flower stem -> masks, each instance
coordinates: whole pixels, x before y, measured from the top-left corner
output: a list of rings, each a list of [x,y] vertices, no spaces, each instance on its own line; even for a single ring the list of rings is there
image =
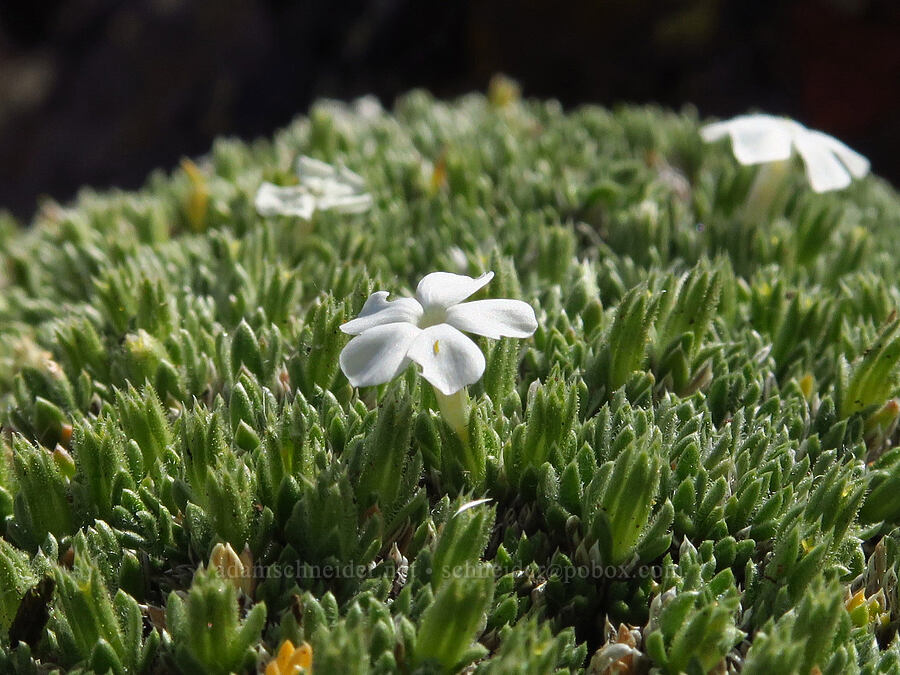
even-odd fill
[[[790,167],[790,160],[783,160],[766,163],[760,166],[748,195],[746,205],[746,215],[753,224],[770,221],[771,215],[771,210]]]
[[[469,411],[469,399],[466,386],[453,394],[447,396],[435,388],[434,390],[441,413],[444,419],[467,446],[469,441],[468,425]]]

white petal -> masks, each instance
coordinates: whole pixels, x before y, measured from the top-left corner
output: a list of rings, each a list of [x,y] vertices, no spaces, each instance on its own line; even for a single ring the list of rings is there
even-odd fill
[[[255,207],[258,213],[263,216],[273,216],[278,215],[295,216],[308,220],[315,210],[315,199],[300,186],[291,186],[281,187],[265,181],[258,189],[255,199]]]
[[[352,188],[357,192],[361,192],[365,191],[366,187],[364,179],[358,174],[345,167],[342,166],[338,172],[339,179],[344,183]]]
[[[365,191],[365,180],[356,173],[345,167],[336,167],[316,159],[306,156],[302,156],[297,159],[296,170],[300,182],[316,190],[320,190],[326,194],[337,192],[344,194],[351,194]]]
[[[712,123],[702,126],[699,133],[705,142],[714,142],[724,137],[729,134],[731,121],[722,121],[720,122]]]
[[[321,210],[333,210],[340,213],[362,213],[370,209],[372,205],[372,197],[368,194],[357,194],[359,195],[339,196],[328,196],[320,197],[317,202],[317,207]]]
[[[846,167],[853,176],[860,178],[868,174],[870,169],[870,164],[868,159],[859,153],[853,150],[837,139],[827,134],[817,131],[811,130],[807,132],[838,157],[838,158]]]
[[[423,314],[422,306],[413,298],[401,298],[394,301],[388,301],[389,292],[379,291],[370,295],[357,318],[341,325],[341,330],[348,334],[357,335],[373,327],[387,324],[400,323],[416,324]]]
[[[407,353],[411,344],[422,331],[413,325],[406,323],[392,323],[371,328],[353,338],[341,352],[339,361],[342,370],[352,385],[358,387],[373,386],[390,381],[402,372],[408,365]]]
[[[353,106],[355,111],[358,116],[364,119],[369,120],[377,119],[385,112],[378,98],[372,95],[365,95],[353,101]]]
[[[426,275],[419,283],[415,294],[424,308],[439,307],[446,308],[464,300],[486,285],[494,277],[493,272],[487,272],[476,278],[445,272],[437,272]]]
[[[526,338],[534,334],[537,324],[534,310],[527,302],[509,299],[489,299],[458,304],[448,308],[446,321],[457,329],[495,339],[502,337]]]
[[[851,176],[845,167],[815,133],[808,133],[800,134],[795,140],[795,145],[805,165],[807,176],[814,191],[818,193],[846,188],[851,182]]]
[[[407,357],[422,366],[422,376],[443,394],[450,395],[479,380],[485,369],[485,358],[478,346],[455,328],[447,324],[438,324],[422,330],[407,351]]]
[[[299,156],[296,162],[296,172],[301,182],[308,178],[334,178],[337,174],[337,170],[332,166],[320,160],[306,156]]]
[[[493,501],[493,498],[480,498],[465,503],[459,507],[455,513],[450,517],[455,517],[466,511],[476,507],[483,504]]]
[[[712,124],[700,130],[704,140],[713,141],[722,137],[727,133],[732,139],[733,153],[740,164],[749,165],[788,159],[791,155],[791,146],[792,136],[800,125],[788,119],[761,114],[739,116],[728,121]]]

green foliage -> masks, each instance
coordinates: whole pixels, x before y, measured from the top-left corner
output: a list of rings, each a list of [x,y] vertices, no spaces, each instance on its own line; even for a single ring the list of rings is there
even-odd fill
[[[451,579],[481,569],[478,562],[485,549],[493,522],[494,510],[475,501],[461,505],[455,513],[444,523],[437,539],[431,559],[431,586],[436,592]]]
[[[166,613],[167,629],[172,637],[177,667],[183,672],[227,673],[244,671],[256,664],[257,658],[254,648],[266,620],[266,606],[258,603],[241,620],[235,587],[226,581],[212,568],[197,570],[185,600],[173,591],[168,598]]]
[[[695,114],[640,108],[563,110],[556,102],[521,101],[509,85],[497,84],[490,100],[474,94],[446,104],[414,91],[387,113],[372,104],[320,103],[269,141],[218,140],[205,158],[153,176],[139,192],[83,192],[68,208],[46,202],[27,230],[0,215],[0,671],[247,672],[263,669],[284,639],[311,644],[316,673],[576,672],[614,665],[666,672],[894,672],[900,662],[900,534],[898,248],[899,198],[884,182],[869,177],[836,194],[813,194],[799,163],[789,164],[763,199],[760,169],[737,165],[727,144],[702,144]],[[468,427],[461,433],[442,418],[437,398],[412,365],[387,386],[354,390],[339,369],[339,355],[349,338],[339,329],[376,289],[409,296],[422,276],[437,269],[475,275],[496,272],[484,295],[525,299],[535,308],[539,328],[531,339],[476,339],[486,358],[485,376],[468,389]],[[288,184],[299,154],[350,167],[364,178],[374,206],[364,214],[317,213],[310,222],[258,215],[252,202],[262,180]],[[250,577],[209,567],[212,550],[230,543]]]
[[[48,534],[60,537],[71,533],[73,526],[72,508],[67,497],[66,480],[48,450],[33,445],[23,438],[18,436],[13,445],[16,488],[13,516],[7,525],[9,535],[15,543],[31,551],[37,548]]]
[[[673,673],[690,672],[708,672],[716,667],[744,635],[735,625],[736,613],[740,606],[740,598],[731,569],[727,567],[715,574],[717,562],[708,541],[698,551],[686,540],[679,551],[679,560],[674,587],[655,598],[650,608],[650,619],[646,627],[648,632],[645,642],[648,655],[665,672]]]
[[[425,493],[418,484],[424,466],[419,452],[412,454],[409,449],[413,430],[413,410],[408,393],[403,386],[393,387],[383,404],[374,428],[355,448],[357,452],[348,451],[350,470],[356,477],[355,486],[356,499],[362,508],[378,508],[378,518],[383,520],[383,534],[388,542],[398,530],[406,525],[410,517],[424,511]]]
[[[26,555],[4,540],[0,539],[0,583],[0,628],[8,630],[16,615],[21,599],[37,580],[31,569]]]
[[[491,565],[476,565],[467,569],[465,574],[456,573],[439,586],[433,601],[423,613],[416,637],[413,663],[417,665],[432,663],[439,665],[442,671],[449,673],[455,672],[462,666],[486,654],[487,650],[481,644],[473,648],[469,646],[480,631],[484,621],[484,616],[492,601],[494,583]]]
[[[900,358],[900,337],[897,333],[900,326],[900,319],[895,315],[880,331],[875,341],[864,353],[852,369],[849,380],[840,390],[841,412],[844,417],[863,410],[871,406],[882,404],[897,388],[895,367]]]
[[[56,568],[57,607],[50,622],[63,654],[69,665],[84,664],[96,672],[112,672],[117,674],[149,672],[160,641],[159,633],[154,628],[144,637],[142,615],[137,602],[129,595],[121,590],[111,599],[98,569],[88,560],[76,556],[76,567],[72,572]]]
[[[794,611],[784,614],[777,623],[770,622],[762,628],[747,655],[744,672],[761,673],[786,670],[792,672],[810,672],[816,667],[823,673],[835,673],[848,672],[856,667],[856,650],[850,638],[850,619],[843,606],[840,586],[836,583],[825,583],[820,579],[809,587]]]
[[[604,461],[600,456],[595,470],[591,463],[582,478],[581,503],[577,508],[584,534],[578,550],[596,563],[617,565],[628,561],[636,552],[642,533],[650,537],[646,542],[655,553],[647,557],[650,561],[668,547],[671,538],[665,535],[673,519],[672,505],[667,502],[660,510],[654,523],[650,524],[650,516],[659,486],[662,459],[660,437],[642,410],[631,411],[627,403],[622,402],[615,419],[606,405],[592,421],[596,423],[592,447],[605,449],[611,459]],[[623,419],[620,414],[627,415],[630,411],[632,419]]]
[[[315,671],[335,675],[346,672],[348,664],[355,664],[358,672],[385,673],[396,672],[405,654],[403,649],[394,649],[399,645],[404,645],[405,636],[401,628],[394,623],[388,606],[369,595],[361,595],[348,607],[344,616],[339,619],[335,616],[329,619],[325,614],[325,608],[313,597],[308,595],[303,598],[304,615],[302,621],[305,633],[313,648]]]
[[[500,634],[500,647],[490,660],[481,661],[476,672],[485,675],[514,675],[521,672],[522,664],[528,664],[529,672],[539,675],[557,673],[561,668],[578,669],[584,661],[587,651],[585,645],[575,646],[574,631],[567,629],[553,635],[546,623],[542,624],[531,618],[504,629]]]

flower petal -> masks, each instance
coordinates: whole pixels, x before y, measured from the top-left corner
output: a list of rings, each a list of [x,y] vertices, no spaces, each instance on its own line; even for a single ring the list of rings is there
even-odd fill
[[[848,147],[844,143],[833,137],[820,131],[810,130],[809,134],[832,152],[846,167],[854,177],[860,178],[868,174],[870,169],[870,162],[866,157]]]
[[[343,166],[338,171],[338,175],[341,181],[351,187],[358,192],[364,192],[366,188],[365,180],[358,174]]]
[[[302,182],[308,178],[332,178],[336,176],[337,170],[332,166],[320,160],[305,155],[297,158],[296,163],[296,173]]]
[[[320,197],[317,202],[317,207],[321,210],[333,210],[340,213],[363,213],[371,208],[373,201],[370,194],[362,194],[342,196],[326,194],[326,196]]]
[[[446,308],[464,300],[486,285],[494,277],[493,272],[487,272],[476,278],[445,272],[437,272],[426,275],[417,286],[416,295],[421,305],[426,308],[439,307]]]
[[[528,303],[519,300],[505,299],[489,299],[458,304],[448,308],[446,321],[457,329],[495,339],[502,337],[524,338],[533,335],[537,327],[537,323],[534,310]]]
[[[701,135],[707,142],[719,139],[727,133],[732,138],[733,152],[739,163],[746,165],[785,160],[791,156],[791,144],[793,135],[801,125],[788,119],[762,114],[739,116],[727,121],[708,125],[700,130]]]
[[[821,137],[826,135],[818,132],[808,132],[800,135],[795,139],[796,147],[805,165],[807,176],[814,191],[818,193],[846,188],[851,182],[851,177],[847,169],[838,159],[829,147],[821,141]]]
[[[422,376],[443,394],[450,395],[479,380],[485,369],[485,358],[478,346],[470,339],[448,324],[437,324],[421,331],[409,348],[407,357],[422,366]]]
[[[420,329],[410,323],[392,323],[371,328],[356,336],[345,346],[340,355],[339,361],[342,370],[352,385],[358,387],[373,386],[390,381],[402,372],[408,365],[407,353],[410,346],[421,333]]]
[[[493,498],[482,498],[469,501],[460,506],[457,510],[451,517],[455,517],[466,511],[476,507],[483,504],[493,501]]]
[[[731,121],[723,121],[707,124],[700,128],[699,133],[704,141],[709,143],[717,141],[728,135]]]
[[[343,194],[351,194],[365,191],[365,181],[360,175],[343,166],[335,167],[322,161],[306,156],[300,156],[296,162],[296,172],[301,183],[328,194],[336,192]]]
[[[356,114],[363,119],[370,120],[379,119],[385,112],[378,98],[373,95],[366,95],[353,100],[353,107]]]
[[[260,186],[255,197],[254,205],[258,213],[263,216],[273,216],[277,215],[294,216],[307,220],[311,218],[316,207],[316,199],[301,186],[289,186],[281,187],[265,181]]]
[[[358,317],[341,325],[341,330],[348,334],[357,335],[373,327],[387,324],[400,323],[416,324],[423,313],[422,306],[413,298],[400,298],[394,301],[387,301],[389,293],[385,291],[379,291],[370,295],[359,314]]]

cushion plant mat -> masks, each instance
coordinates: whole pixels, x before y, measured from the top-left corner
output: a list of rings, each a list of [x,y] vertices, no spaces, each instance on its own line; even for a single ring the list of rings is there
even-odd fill
[[[368,99],[351,106],[324,101],[268,141],[218,140],[208,155],[151,177],[138,192],[83,190],[70,207],[46,201],[27,230],[5,217],[0,228],[0,672],[306,672],[657,673],[884,673],[900,670],[898,575],[900,560],[900,454],[893,448],[898,414],[900,199],[886,183],[871,175],[840,191],[815,194],[796,159],[759,195],[760,168],[738,165],[727,142],[704,144],[693,110],[562,108],[557,102],[523,101],[501,88],[446,104],[414,91],[387,112]],[[539,326],[531,339],[476,339],[487,361],[484,376],[469,388],[468,426],[462,434],[441,415],[435,392],[413,364],[389,384],[355,389],[340,370],[339,355],[351,337],[339,330],[377,289],[409,297],[422,277],[433,271],[496,276],[475,298],[516,298],[533,306]],[[372,206],[361,214],[319,209],[309,218],[258,214],[253,201],[261,183],[295,184],[294,163],[303,154],[361,175]]]

